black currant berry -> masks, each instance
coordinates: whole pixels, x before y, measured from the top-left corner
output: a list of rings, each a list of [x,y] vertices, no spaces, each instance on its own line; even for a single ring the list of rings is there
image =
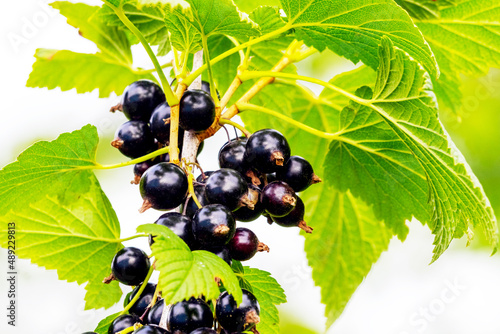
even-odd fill
[[[210,83],[205,81],[202,81],[201,91],[202,90],[206,92],[206,93],[211,94],[210,89]],[[217,95],[220,100],[220,95],[218,89],[217,91],[216,90],[217,94]]]
[[[293,190],[289,185],[284,182],[280,181],[274,181],[265,186],[262,192],[261,197],[261,201],[266,211],[272,216],[278,217],[282,217],[286,215],[292,211],[296,204],[297,200],[297,196]]]
[[[251,329],[256,324],[260,322],[260,307],[258,302],[254,295],[246,289],[242,289],[243,295],[243,302],[238,306],[232,295],[228,294],[227,291],[222,293],[217,301],[216,308],[216,317],[221,326],[229,332],[240,332]]]
[[[313,168],[309,162],[303,158],[299,156],[291,156],[283,168],[276,173],[276,178],[285,182],[291,187],[293,188],[295,192],[300,192],[308,188],[312,184],[317,183],[322,181],[318,176],[314,174]]]
[[[245,261],[250,259],[259,251],[265,251],[269,252],[269,248],[265,244],[261,243],[257,237],[254,232],[246,228],[237,228],[234,237],[230,241],[227,246],[231,258],[240,261]]]
[[[140,319],[140,318],[134,315],[128,314],[123,315],[119,316],[114,320],[113,321],[108,329],[108,334],[114,334],[133,326],[137,323],[141,324],[143,323]]]
[[[290,156],[290,148],[288,143],[284,136],[278,131],[270,129],[264,129],[256,132],[249,137],[246,145],[245,160],[254,168],[263,173],[270,173],[278,171],[286,163]]]
[[[206,130],[211,126],[215,119],[215,103],[209,94],[201,90],[189,90],[185,92],[180,101],[180,106],[179,123],[182,128],[187,131],[193,131],[198,132]]]
[[[253,210],[248,208],[244,206],[240,208],[233,212],[233,216],[236,220],[244,222],[248,222],[253,221],[260,217],[260,216],[264,211],[264,207],[260,199],[261,190],[256,186],[249,183],[248,196],[251,202],[256,202]]]
[[[132,334],[163,334],[163,332],[158,329],[160,327],[149,326],[151,325],[146,325],[134,331]]]
[[[172,306],[168,315],[167,326],[168,330],[174,333],[178,331],[182,333],[189,333],[194,330],[203,327],[211,327],[213,324],[213,314],[208,304],[204,300],[192,298],[190,300],[177,303]]]
[[[304,220],[305,208],[303,201],[297,196],[297,202],[295,208],[288,214],[282,217],[272,217],[273,221],[277,224],[284,227],[298,227],[302,229],[308,233],[312,233],[313,228],[309,227]]]
[[[206,249],[206,250],[216,255],[223,260],[230,266],[232,265],[232,259],[230,255],[229,250],[226,246],[224,246],[222,247],[210,248]]]
[[[193,233],[196,241],[203,247],[215,247],[224,246],[234,236],[235,230],[235,221],[230,211],[222,205],[218,204],[210,204],[198,210],[193,218]]]
[[[147,284],[144,290],[141,294],[139,298],[130,309],[128,313],[142,317],[147,310],[147,308],[153,299],[156,288],[156,284],[151,283],[147,283]],[[137,286],[128,297],[127,304],[131,302],[136,295],[141,286]]]
[[[207,171],[203,173],[205,174],[200,174],[196,179],[196,181],[202,183],[206,183],[206,182],[210,176],[211,175],[215,172],[213,171]]]
[[[146,122],[133,120],[122,124],[115,134],[115,138],[111,143],[111,145],[119,150],[123,155],[132,158],[137,158],[151,152],[157,147],[155,144],[154,138]]]
[[[246,139],[237,138],[230,141],[225,144],[221,149],[218,156],[219,160],[219,164],[220,168],[228,168],[233,169],[244,175],[249,168],[244,157],[246,149]]]
[[[156,107],[156,108],[152,114],[149,122],[152,134],[159,142],[163,144],[168,145],[170,137],[170,108],[167,102],[165,102]],[[182,142],[184,135],[184,130],[179,127],[179,147],[182,148]]]
[[[171,230],[179,237],[192,249],[195,244],[194,237],[192,231],[192,222],[189,217],[176,212],[167,212],[158,218],[155,224],[166,226]],[[154,243],[154,237],[150,237],[150,245]]]
[[[229,210],[233,211],[242,206],[245,205],[252,209],[255,203],[250,201],[247,194],[248,190],[248,184],[238,172],[231,169],[223,168],[213,173],[206,182],[205,195],[209,202],[213,204],[221,204],[227,207]]]
[[[156,159],[149,160],[139,163],[135,164],[133,168],[134,178],[131,182],[133,184],[139,184],[140,180],[142,176],[147,170],[148,169],[159,162],[159,159],[154,158]]]
[[[150,268],[150,262],[146,253],[138,248],[132,247],[126,247],[117,252],[112,261],[111,267],[114,277],[123,284],[133,286],[142,283],[147,275]]]
[[[167,210],[175,208],[184,202],[188,189],[188,183],[186,175],[182,169],[176,165],[171,163],[162,162],[148,169],[141,178],[140,185],[140,192],[144,202],[140,210],[141,213],[150,208],[153,208],[159,210]]]
[[[204,327],[203,328],[199,328],[191,332],[190,334],[218,334],[217,331],[213,330],[212,328]]]
[[[140,80],[133,83],[126,88],[123,95],[122,104],[123,113],[130,120],[141,120],[145,122],[148,122],[153,111],[158,105],[166,100],[164,93],[157,84],[149,80]]]
[[[159,325],[159,324],[161,320],[163,309],[164,311],[165,303],[163,299],[158,301],[157,301],[148,313],[146,319],[146,323],[155,325]]]
[[[207,205],[210,204],[206,198],[205,195],[205,185],[194,185],[194,191],[197,198],[202,207]],[[187,203],[185,210],[185,215],[191,218],[192,218],[198,209],[199,209],[193,198],[190,198]]]

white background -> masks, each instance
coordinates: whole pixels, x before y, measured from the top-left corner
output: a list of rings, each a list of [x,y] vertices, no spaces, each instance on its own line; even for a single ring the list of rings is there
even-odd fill
[[[491,334],[500,332],[500,269],[498,256],[490,258],[486,252],[465,249],[463,240],[459,241],[433,265],[429,266],[432,248],[432,237],[428,229],[416,222],[410,224],[411,232],[405,244],[393,239],[389,252],[385,253],[353,297],[342,316],[328,333],[438,334],[449,333],[461,334],[476,333]],[[118,101],[117,96],[99,100],[97,92],[77,96],[76,91],[64,92],[53,90],[25,88],[37,47],[69,50],[91,53],[97,50],[92,43],[78,36],[76,30],[65,23],[65,19],[48,7],[44,1],[25,0],[4,2],[0,14],[0,74],[0,166],[13,161],[18,154],[36,140],[52,140],[60,133],[76,130],[89,123],[97,125],[101,138],[101,148],[111,140],[115,130],[126,119],[120,114],[110,114],[107,109]],[[109,310],[83,311],[84,287],[59,281],[55,271],[47,271],[21,259],[18,263],[19,277],[18,288],[18,327],[14,328],[6,325],[7,287],[5,273],[0,275],[0,333],[75,334],[94,329],[98,321],[107,315],[119,310],[121,304]],[[320,302],[320,290],[313,285],[303,250],[303,239],[296,230],[269,226],[263,221],[252,223],[251,227],[272,250],[270,254],[259,254],[247,264],[270,271],[286,290],[288,303],[280,307],[282,313],[322,333],[324,327],[324,309]],[[142,215],[137,212],[141,200],[136,186],[130,185],[131,167],[118,170],[99,172],[98,176],[122,223],[122,237],[133,234],[137,225],[154,221],[159,214],[153,211]],[[216,169],[216,153],[225,140],[224,134],[208,141],[200,160],[207,170]],[[117,153],[98,155],[102,163],[120,162],[125,159]],[[138,64],[149,69],[151,65],[140,48],[134,47]],[[0,272],[6,272],[6,251],[0,250]],[[148,249],[145,240],[127,243]],[[12,43],[15,36],[24,38],[21,44]],[[87,3],[99,4],[100,0]]]

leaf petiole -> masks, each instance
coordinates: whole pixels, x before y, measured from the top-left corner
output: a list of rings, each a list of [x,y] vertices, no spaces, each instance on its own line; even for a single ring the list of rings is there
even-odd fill
[[[145,161],[150,160],[156,157],[164,154],[169,153],[169,147],[164,147],[139,158],[113,165],[102,165],[97,163],[95,166],[91,166],[92,169],[97,169],[106,170],[124,167],[137,164]]]
[[[249,137],[252,133],[249,131],[243,126],[235,122],[228,119],[221,118],[219,121],[219,124],[227,124],[232,126],[238,129],[247,137]]]
[[[120,312],[120,315],[123,315],[127,313],[134,304],[138,301],[146,287],[152,274],[154,270],[154,266],[152,264],[151,266],[146,277],[145,277],[144,281],[137,292],[134,297],[127,305],[124,309],[124,310]]]

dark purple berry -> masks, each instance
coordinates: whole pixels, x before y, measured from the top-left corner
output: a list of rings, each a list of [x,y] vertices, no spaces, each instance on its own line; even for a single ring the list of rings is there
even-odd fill
[[[210,89],[210,83],[205,81],[202,81],[201,91],[202,90],[206,92],[206,93],[211,94]],[[220,100],[220,95],[218,89],[217,91],[217,95]]]
[[[230,255],[229,250],[226,246],[224,246],[222,247],[211,248],[205,249],[208,251],[216,255],[223,260],[224,260],[230,267],[232,263],[232,259]]]
[[[114,277],[123,284],[132,286],[141,284],[147,275],[150,268],[150,262],[146,253],[138,248],[132,247],[126,247],[117,252],[112,261],[111,267]]]
[[[228,294],[227,291],[222,293],[217,301],[216,308],[216,317],[221,326],[229,332],[242,332],[251,329],[256,324],[260,322],[260,307],[258,302],[254,295],[246,289],[242,289],[243,295],[243,302],[238,306],[232,295]]]
[[[246,261],[250,259],[259,251],[269,251],[269,248],[265,245],[259,242],[259,240],[254,232],[246,228],[237,228],[234,237],[230,241],[227,246],[231,258],[240,261]]]
[[[130,309],[128,313],[142,317],[147,310],[147,308],[153,299],[156,288],[156,284],[151,283],[147,283],[147,284],[144,290],[141,294],[139,298],[133,305]],[[128,297],[127,304],[131,302],[136,295],[141,286],[137,286]]]
[[[143,206],[140,211],[143,212],[149,208],[153,208],[159,210],[167,210],[175,208],[184,202],[188,189],[188,182],[185,172],[178,166],[174,164],[162,162],[148,169],[141,178],[140,185],[140,192],[144,202]]]
[[[278,171],[286,163],[290,156],[290,148],[288,143],[284,136],[278,131],[270,129],[265,129],[256,132],[249,137],[246,145],[245,160],[253,167],[263,173],[270,173]]]
[[[318,176],[314,174],[313,168],[309,162],[303,158],[299,156],[291,156],[283,168],[276,173],[276,178],[285,182],[291,187],[293,188],[295,192],[300,192],[308,188],[311,184],[320,182],[321,180]]]
[[[220,168],[228,168],[233,169],[237,171],[242,174],[245,174],[249,167],[244,158],[245,153],[246,149],[246,139],[237,138],[230,141],[225,144],[221,149],[218,156],[219,160],[219,164]]]
[[[163,334],[163,332],[159,330],[159,327],[149,326],[151,325],[146,325],[134,331],[132,334]]]
[[[261,201],[265,209],[271,216],[280,217],[284,216],[291,212],[295,206],[297,201],[297,197],[295,193],[291,187],[284,182],[280,181],[275,181],[268,184],[262,191],[261,197]]]
[[[154,223],[156,224],[168,227],[171,230],[179,237],[192,249],[195,244],[194,237],[192,231],[192,222],[189,217],[176,212],[167,212],[158,218],[158,220]],[[154,237],[151,237],[150,241],[150,245],[154,243]]]
[[[139,184],[140,180],[142,176],[147,170],[148,169],[153,166],[159,162],[159,159],[155,158],[155,159],[148,160],[140,163],[135,164],[133,168],[134,178],[131,182],[133,184]]]
[[[146,319],[146,323],[148,324],[159,325],[159,324],[161,320],[163,309],[164,311],[165,303],[163,299],[158,301],[157,301],[150,310],[147,315]]]
[[[127,314],[119,316],[114,320],[113,321],[108,329],[108,334],[114,334],[119,332],[130,327],[134,326],[134,324],[138,323],[142,324],[143,323],[140,319],[140,318],[135,315]]]
[[[208,172],[204,172],[204,174],[200,174],[196,179],[196,181],[202,183],[206,183],[206,182],[210,176],[215,172],[213,171],[206,171]]]
[[[194,191],[197,198],[202,207],[207,205],[210,204],[206,198],[205,195],[205,186],[203,185],[194,185]],[[187,203],[187,205],[185,209],[185,215],[191,218],[192,218],[198,209],[199,209],[193,198],[190,198]]]
[[[199,243],[201,247],[216,247],[223,246],[228,243],[234,235],[235,231],[235,221],[230,211],[222,205],[218,204],[210,204],[198,210],[193,218],[193,233],[196,241]]]
[[[254,203],[250,202],[247,195],[248,185],[241,175],[235,170],[223,168],[213,173],[206,182],[205,195],[208,201],[213,204],[221,204],[225,206],[230,210],[233,211],[242,206],[243,204],[253,208]]]
[[[295,208],[288,214],[282,217],[272,217],[273,221],[277,224],[284,227],[299,227],[308,233],[312,233],[313,228],[309,227],[304,220],[305,208],[303,201],[297,196],[297,202]]]
[[[240,208],[233,212],[233,215],[236,220],[244,222],[248,222],[253,221],[260,217],[260,216],[264,211],[264,207],[260,199],[261,190],[256,186],[249,183],[248,196],[251,202],[256,202],[253,210],[248,208],[244,206]]]
[[[190,334],[218,334],[217,331],[216,331],[212,329],[207,327],[202,327],[204,328],[199,328],[191,332]]]
[[[132,158],[137,158],[145,155],[151,152],[157,148],[152,134],[147,123],[140,121],[133,120],[122,124],[115,134],[115,138],[111,143],[111,145],[119,150],[123,155]]]
[[[189,90],[185,92],[180,101],[179,125],[185,130],[198,132],[206,130],[211,126],[215,119],[215,103],[209,94],[201,90]]]
[[[125,90],[123,95],[122,104],[123,112],[128,119],[133,120],[141,120],[145,122],[148,122],[153,111],[158,105],[166,100],[165,96],[161,88],[155,83],[149,80],[139,80],[129,85]]]
[[[208,304],[204,300],[192,298],[191,299],[174,304],[171,309],[168,316],[167,327],[168,330],[174,333],[178,331],[182,333],[189,333],[197,328],[206,327],[212,327],[214,318],[212,312]]]
[[[164,102],[156,107],[150,118],[149,122],[152,134],[159,142],[165,145],[168,145],[170,138],[170,108],[167,102]],[[182,143],[184,135],[184,130],[179,127],[179,138],[178,136],[179,143],[178,147],[182,148]]]

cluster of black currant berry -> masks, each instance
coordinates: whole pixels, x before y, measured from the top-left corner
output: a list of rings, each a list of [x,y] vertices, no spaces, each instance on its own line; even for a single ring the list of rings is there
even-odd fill
[[[262,215],[267,217],[268,221],[286,227],[299,227],[309,233],[313,230],[304,221],[305,206],[297,193],[320,181],[309,162],[298,156],[291,156],[289,144],[283,135],[276,130],[264,129],[245,137],[231,139],[221,148],[218,156],[220,170],[203,173],[198,163],[201,173],[195,180],[188,177],[191,170],[170,162],[168,155],[134,165],[134,183],[139,184],[140,192],[144,201],[140,212],[153,208],[159,210],[170,210],[178,208],[180,212],[166,212],[155,223],[168,227],[188,245],[191,250],[207,250],[217,255],[231,266],[232,260],[245,261],[250,259],[259,251],[270,251],[251,230],[246,228],[236,228],[236,221],[252,222]],[[141,80],[128,86],[119,107],[130,120],[119,128],[112,144],[128,157],[135,158],[143,156],[160,147],[169,144],[170,132],[170,108],[160,87],[151,81]],[[117,318],[109,328],[109,333],[113,334],[136,324],[148,324],[135,332],[140,334],[169,333],[196,334],[213,333],[214,317],[210,307],[204,300],[195,298],[168,306],[155,297],[156,284],[147,283],[146,289],[127,314]],[[181,148],[184,131],[202,132],[208,129],[215,121],[215,104],[208,92],[210,86],[204,81],[202,90],[187,90],[181,99],[179,109],[179,148]],[[222,293],[215,307],[215,320],[225,332],[231,334],[251,329],[259,322],[259,307],[256,299],[251,292],[244,290],[244,301],[239,307],[227,292]],[[141,250],[130,247],[117,252],[112,264],[112,274],[109,279],[115,279],[124,284],[136,286],[142,283],[150,267],[148,256]],[[126,298],[126,303],[130,302],[137,292],[139,286]],[[149,237],[150,246],[154,243],[154,236]],[[190,181],[193,187],[189,193]]]

